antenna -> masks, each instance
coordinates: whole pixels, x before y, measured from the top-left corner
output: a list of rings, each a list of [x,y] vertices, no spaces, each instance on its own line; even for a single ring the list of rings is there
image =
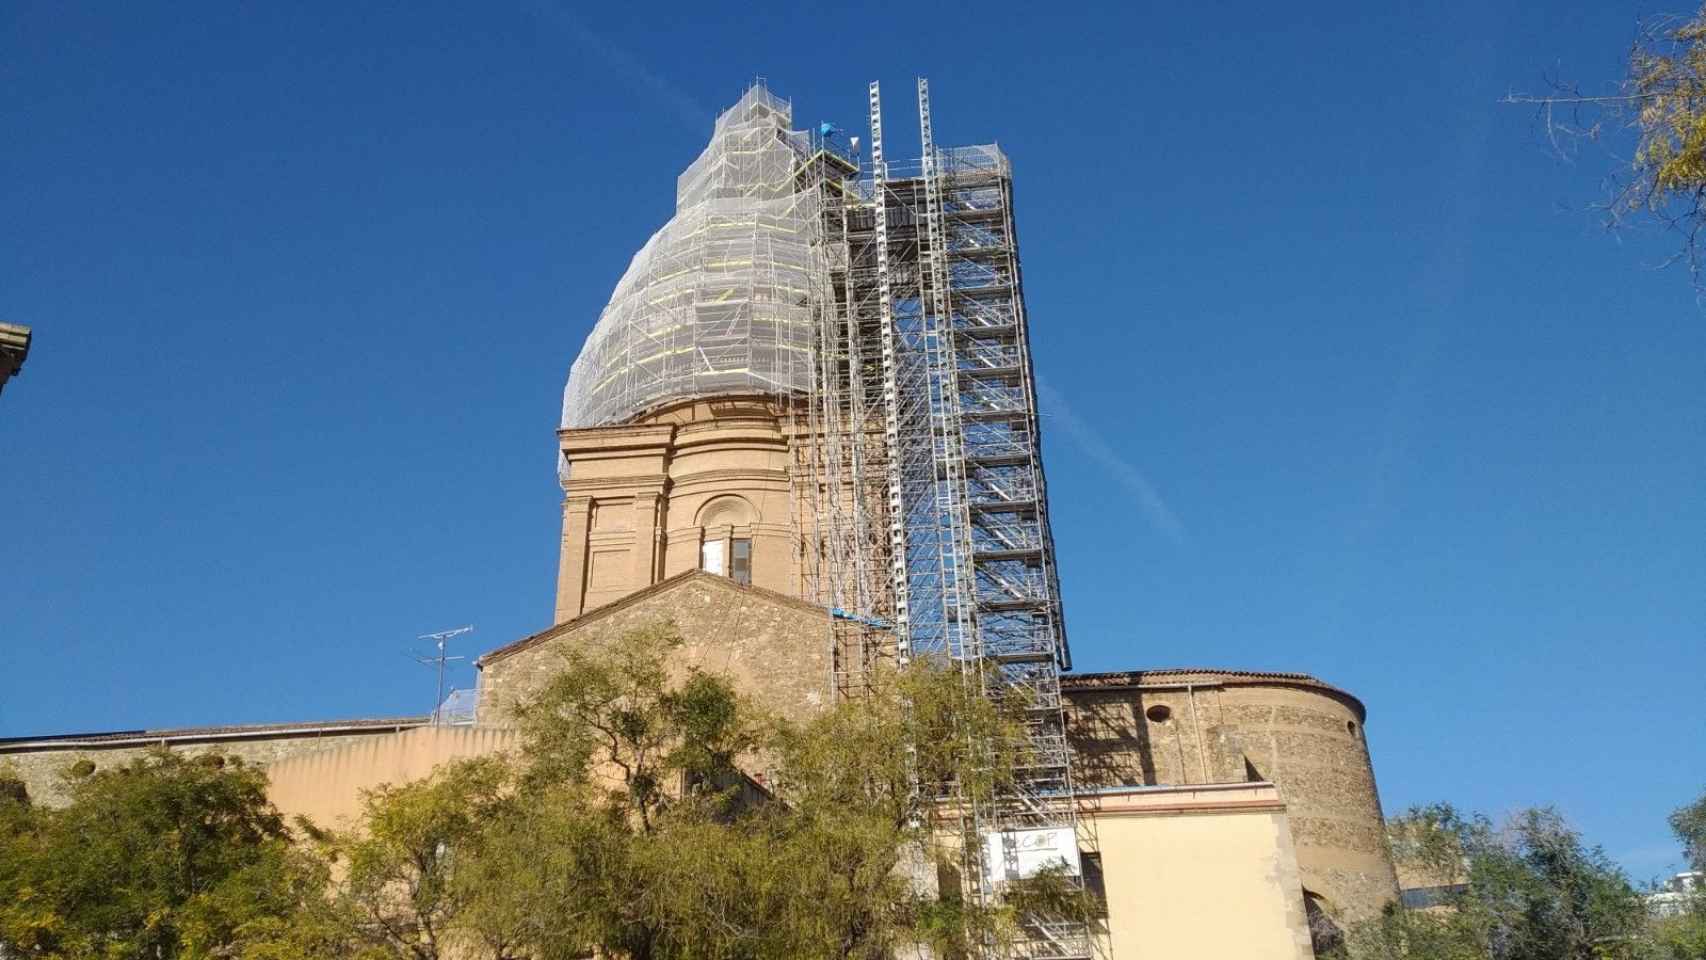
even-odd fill
[[[427,666],[437,666],[437,692],[432,711],[432,724],[436,726],[442,723],[441,715],[444,698],[444,671],[447,662],[464,660],[464,656],[447,656],[447,641],[458,636],[470,633],[474,630],[473,625],[466,625],[461,627],[429,634],[421,635],[417,639],[434,641],[436,645],[436,653],[431,656],[414,656],[417,662]]]

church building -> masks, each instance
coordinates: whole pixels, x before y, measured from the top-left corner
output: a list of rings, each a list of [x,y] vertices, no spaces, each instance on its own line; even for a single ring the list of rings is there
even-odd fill
[[[861,677],[884,661],[923,657],[977,660],[1032,702],[1038,768],[1013,807],[1046,813],[1023,823],[998,811],[980,831],[994,837],[1050,828],[1077,837],[1077,869],[1106,905],[1102,922],[1048,956],[1306,958],[1398,895],[1365,733],[1366,707],[1352,694],[1306,674],[1190,667],[1090,673],[1072,671],[1054,555],[1013,206],[1013,168],[997,146],[939,147],[932,140],[928,83],[916,86],[923,157],[909,162],[885,158],[879,86],[871,84],[868,141],[831,126],[794,130],[792,106],[758,84],[718,118],[709,144],[678,178],[676,213],[636,253],[570,371],[557,440],[563,499],[558,573],[550,626],[480,655],[472,708],[453,715],[48,736],[0,740],[0,762],[18,769],[39,801],[63,801],[60,772],[74,764],[113,765],[150,748],[229,753],[265,767],[278,808],[332,826],[356,815],[362,789],[425,776],[446,760],[512,749],[511,711],[556,667],[558,651],[667,619],[684,637],[680,663],[728,676],[737,688],[781,714],[800,718],[858,690]],[[1102,638],[1167,660],[1189,658],[1160,638]]]

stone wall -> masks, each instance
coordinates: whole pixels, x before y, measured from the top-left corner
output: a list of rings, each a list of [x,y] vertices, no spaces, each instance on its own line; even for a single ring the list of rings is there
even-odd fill
[[[0,742],[0,772],[9,768],[23,779],[34,802],[54,806],[69,802],[69,784],[63,774],[80,761],[87,760],[100,770],[121,766],[162,746],[189,756],[217,753],[237,758],[247,765],[264,767],[292,757],[362,741],[372,741],[421,724],[420,717],[392,720],[339,722],[292,725],[262,725],[212,729],[200,728],[150,731]]]
[[[727,676],[738,690],[779,714],[798,719],[827,705],[831,679],[828,617],[821,608],[769,590],[740,586],[727,578],[692,570],[480,658],[478,716],[481,726],[506,725],[514,705],[525,700],[561,663],[561,652],[574,644],[613,642],[627,630],[664,621],[672,621],[686,642],[674,661],[682,668],[692,667]]]
[[[1277,784],[1284,800],[1304,886],[1320,906],[1343,924],[1371,916],[1396,894],[1396,880],[1384,841],[1382,812],[1363,730],[1364,709],[1353,696],[1307,676],[1206,671],[1155,671],[1142,673],[1087,675],[1066,678],[1070,734],[1077,761],[1075,773],[1080,786],[1100,788],[1266,780]]]

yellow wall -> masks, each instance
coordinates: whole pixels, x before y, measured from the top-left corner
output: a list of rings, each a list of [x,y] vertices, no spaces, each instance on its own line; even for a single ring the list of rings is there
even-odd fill
[[[452,760],[514,749],[516,734],[513,730],[486,727],[428,726],[281,760],[265,767],[270,782],[268,796],[286,817],[305,816],[323,828],[348,828],[360,814],[362,793],[386,784],[403,784],[426,777],[437,767]]]
[[[1283,806],[1272,784],[1256,783],[1194,788],[1157,788],[1106,795],[1086,801],[1093,840],[1101,855],[1108,901],[1109,960],[1309,960],[1313,956],[1304,912],[1297,863]]]

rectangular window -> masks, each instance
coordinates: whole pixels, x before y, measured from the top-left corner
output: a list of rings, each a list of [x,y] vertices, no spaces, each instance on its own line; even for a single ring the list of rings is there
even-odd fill
[[[1099,918],[1108,918],[1107,897],[1102,858],[1101,853],[1081,851],[1080,855],[1083,885],[1092,902],[1092,913]]]
[[[725,548],[723,539],[705,541],[702,545],[702,557],[701,568],[707,572],[720,575],[725,573]]]
[[[732,539],[731,576],[737,583],[744,585],[751,585],[751,539]]]

